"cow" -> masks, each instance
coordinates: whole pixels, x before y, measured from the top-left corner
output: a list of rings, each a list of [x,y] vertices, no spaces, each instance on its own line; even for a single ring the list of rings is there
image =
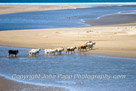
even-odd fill
[[[75,49],[77,49],[77,47],[67,47],[67,49],[66,53],[70,54],[68,53],[71,52],[71,55],[73,51],[75,54]]]
[[[13,57],[13,54],[16,58],[16,55],[20,52],[17,50],[9,50],[8,52],[10,57],[11,53]]]
[[[29,52],[29,56],[34,56],[32,55],[36,56],[37,53],[38,55],[41,49],[31,49]]]
[[[92,41],[88,41],[87,43],[86,41],[86,45],[88,43],[92,43]]]
[[[79,51],[83,51],[81,50],[85,51],[83,50],[87,51],[87,45],[86,44],[84,45],[80,45],[78,48]]]
[[[54,48],[54,51],[55,49],[57,53],[61,54],[62,50],[63,52],[64,50],[63,46],[62,48]]]
[[[54,57],[57,51],[53,49],[45,49],[44,52],[45,50],[45,55],[54,55]]]
[[[86,43],[87,47],[92,50],[94,46],[96,43],[90,42],[92,43]]]

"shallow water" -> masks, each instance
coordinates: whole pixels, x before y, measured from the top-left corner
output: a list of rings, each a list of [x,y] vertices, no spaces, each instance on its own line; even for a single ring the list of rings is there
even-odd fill
[[[29,57],[27,52],[31,49],[21,48],[17,48],[0,46],[0,73],[1,75],[6,77],[6,78],[27,83],[49,86],[57,86],[67,88],[73,91],[78,89],[80,91],[135,91],[136,89],[136,60],[135,58],[127,58],[115,57],[96,55],[89,55],[77,54],[77,53],[70,55],[66,55],[64,52],[62,55],[58,56],[45,56],[43,51],[40,52],[39,56],[35,57]],[[18,49],[19,53],[17,57],[7,57],[9,48],[10,49]],[[114,78],[112,77],[116,75],[126,75],[125,78]],[[22,77],[28,75],[32,77],[24,78],[20,78],[22,75]],[[105,75],[103,78],[99,76],[101,75]],[[34,75],[40,75],[39,78]],[[111,75],[111,78],[106,78]],[[94,77],[95,74],[98,77]],[[49,76],[50,74],[50,77],[46,77]]]
[[[39,29],[56,28],[67,28],[78,27],[89,26],[89,24],[85,24],[84,21],[84,20],[89,19],[98,19],[103,16],[109,15],[121,12],[125,12],[125,11],[129,13],[129,11],[136,10],[136,6],[134,5],[125,5],[119,6],[118,4],[116,5],[103,5],[92,6],[94,7],[89,6],[88,8],[70,9],[64,10],[57,10],[43,11],[29,12],[21,13],[5,14],[1,14],[0,17],[0,31],[5,30],[12,30],[29,29]]]

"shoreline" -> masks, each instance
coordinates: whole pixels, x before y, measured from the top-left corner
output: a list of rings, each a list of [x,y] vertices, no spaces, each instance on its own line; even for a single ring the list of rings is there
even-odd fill
[[[49,5],[42,6],[36,5],[38,6],[30,5],[23,5],[21,6],[17,5],[19,6],[15,5],[17,6],[13,5],[7,5],[3,6],[5,5],[0,5],[0,14],[4,14],[19,13],[28,12],[32,12],[36,11],[34,12],[38,11],[42,11],[55,10],[70,9],[84,8],[88,6],[62,6],[64,5],[60,6],[56,5],[51,6]]]
[[[104,56],[115,57],[128,58],[136,58],[135,53],[136,55],[135,51],[125,50],[126,51],[122,50],[124,51],[117,50],[119,51],[115,50],[98,50],[94,49],[92,50],[85,51],[79,52],[78,50],[74,51],[79,54],[88,55],[99,55]],[[7,47],[20,48],[31,49],[31,47],[25,47],[11,46],[1,46],[0,44],[0,47]],[[40,49],[43,50],[45,49]],[[35,48],[34,46],[33,48]],[[65,50],[64,52],[66,52]],[[66,53],[65,55],[67,55]],[[124,56],[124,54],[125,54],[125,55]],[[132,55],[129,55],[130,54]],[[126,55],[127,55],[127,56],[126,57]]]
[[[17,81],[10,79],[5,78],[4,76],[0,76],[0,91],[4,91],[15,90],[25,90],[23,89],[27,90],[38,91],[36,90],[41,91],[45,90],[48,91],[52,91],[56,90],[61,91],[68,91],[70,90],[62,87],[52,86],[43,86],[32,84],[25,83]]]
[[[82,52],[85,54],[95,54],[111,56],[136,58],[136,52],[135,54],[136,48],[135,44],[136,46],[135,37],[136,39],[135,24],[133,23],[128,23],[126,24],[103,26],[83,27],[81,28],[72,28],[54,29],[41,29],[23,30],[4,31],[1,31],[0,34],[1,38],[0,41],[0,45],[3,46],[21,47],[24,48],[38,48],[45,49],[59,47],[64,47],[66,52],[66,48],[70,46],[77,46],[81,45],[90,40],[91,40],[94,42],[96,42],[96,44],[94,48],[96,50],[92,50],[87,52]],[[124,42],[128,42],[127,44]],[[29,35],[30,33],[31,35],[31,36]],[[27,37],[27,41],[26,39]]]
[[[122,25],[130,23],[136,23],[136,14],[131,13],[129,14],[130,13],[126,14],[120,13],[121,14],[115,13],[111,14],[105,15],[95,18],[96,19],[84,19],[82,20],[81,18],[80,22],[85,24],[87,25],[76,27],[66,27],[50,28],[44,28],[47,29],[57,29],[72,28],[79,28],[86,27],[103,26]],[[11,8],[16,8],[18,7],[18,10],[14,10],[14,9],[9,12],[5,10],[1,11],[0,12],[0,14],[11,14],[12,11],[12,13],[16,13],[31,12],[41,11],[56,10],[70,9],[79,8],[88,8],[84,6],[82,6],[0,6],[0,11],[1,9],[3,7],[9,8],[13,7]],[[31,10],[28,9],[26,12],[25,10],[21,11],[19,9],[22,8],[23,10],[23,8],[25,9],[29,7],[30,8],[34,8]],[[21,30],[38,30],[36,29],[19,29]],[[39,8],[44,8],[46,7],[47,9],[44,10],[44,9],[43,10]],[[9,30],[0,30],[1,31],[11,31]],[[14,29],[17,30],[18,30],[18,29]],[[41,29],[43,29],[42,27]],[[14,31],[13,29],[12,31]],[[6,12],[8,13],[5,13]]]

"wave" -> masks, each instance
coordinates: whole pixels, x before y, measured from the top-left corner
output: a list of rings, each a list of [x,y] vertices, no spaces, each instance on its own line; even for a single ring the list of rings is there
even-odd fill
[[[136,14],[136,10],[129,10],[127,11],[123,11],[117,13],[119,14]]]
[[[79,6],[84,6],[85,5],[86,6],[95,5],[93,6],[98,5],[109,5],[107,6],[114,5],[118,6],[129,5],[136,5],[136,2],[129,2],[127,3],[0,3],[0,5],[52,5],[50,6],[54,5],[58,5],[67,6],[72,5],[77,6],[81,5]]]
[[[116,56],[112,57],[114,56],[109,56],[99,55],[93,54],[92,57],[96,57],[105,58],[111,58],[116,59],[127,60],[131,60],[136,61],[136,58],[124,57],[114,57]]]

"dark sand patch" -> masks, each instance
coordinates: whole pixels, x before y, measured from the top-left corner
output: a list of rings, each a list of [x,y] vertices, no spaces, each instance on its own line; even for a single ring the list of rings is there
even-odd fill
[[[121,24],[134,22],[136,19],[136,14],[115,14],[113,15],[106,16],[99,18],[101,19],[95,19],[87,20],[84,22],[93,26],[97,26],[106,25]]]

